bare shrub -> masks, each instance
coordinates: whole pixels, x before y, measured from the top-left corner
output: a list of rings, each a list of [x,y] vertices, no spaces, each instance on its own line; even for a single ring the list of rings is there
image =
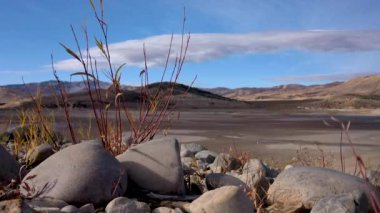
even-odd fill
[[[101,32],[101,36],[95,36],[95,41],[96,45],[108,67],[104,69],[99,68],[97,60],[91,54],[89,43],[89,34],[86,26],[81,27],[84,36],[85,44],[81,45],[78,39],[77,34],[72,26],[71,29],[76,46],[76,52],[65,45],[61,44],[68,54],[69,54],[82,65],[83,71],[73,73],[72,76],[81,76],[87,87],[87,92],[91,101],[91,105],[99,136],[105,148],[115,155],[122,153],[129,147],[152,139],[162,127],[163,122],[172,112],[173,99],[174,91],[184,63],[188,46],[189,45],[190,35],[185,35],[185,19],[184,17],[181,38],[181,44],[179,53],[175,59],[172,68],[169,68],[170,58],[172,50],[172,45],[174,36],[172,35],[164,68],[160,82],[154,91],[150,86],[149,81],[149,75],[147,63],[147,52],[144,45],[142,51],[145,61],[145,67],[140,73],[141,80],[140,95],[138,106],[138,116],[134,116],[125,98],[121,85],[121,74],[125,63],[116,68],[112,63],[109,45],[108,25],[104,17],[104,12],[103,1],[99,0],[99,6],[90,0],[90,4]],[[62,100],[64,103],[66,116],[72,139],[75,143],[75,138],[71,125],[71,121],[69,117],[69,110],[66,109],[68,100],[65,90],[61,89]],[[126,116],[131,133],[126,143],[123,143],[122,137],[123,131],[125,126],[122,121],[122,116]],[[104,92],[100,86],[99,73],[101,72],[112,83]],[[164,81],[168,69],[172,69],[168,83]],[[53,65],[53,71],[59,84],[59,80]]]

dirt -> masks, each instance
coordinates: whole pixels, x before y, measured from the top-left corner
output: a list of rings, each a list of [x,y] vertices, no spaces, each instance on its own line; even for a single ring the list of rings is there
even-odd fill
[[[229,151],[230,147],[237,150],[246,152],[253,158],[258,158],[280,167],[284,166],[289,163],[299,163],[300,152],[306,157],[315,159],[315,166],[322,166],[324,156],[336,169],[341,167],[340,154],[340,144],[341,130],[338,124],[331,120],[331,115],[343,122],[351,121],[349,134],[354,146],[349,145],[346,137],[343,137],[342,151],[347,170],[354,170],[355,162],[352,153],[353,146],[364,160],[370,169],[380,169],[380,114],[376,111],[326,111],[322,112],[314,111],[296,111],[288,112],[284,110],[280,111],[252,109],[213,109],[195,109],[182,111],[177,121],[177,114],[173,115],[171,128],[157,136],[162,137],[164,133],[178,138],[181,143],[194,142],[201,144],[214,151],[223,152]],[[74,109],[72,116],[76,129],[81,128],[86,129],[90,122],[93,128],[92,137],[96,137],[95,128],[95,122],[89,109]],[[1,110],[0,115],[0,128],[5,129],[10,119],[16,120],[16,112],[12,110]],[[53,109],[57,122],[56,126],[57,130],[62,131],[67,135],[64,114]],[[326,125],[324,121],[328,122],[330,126]],[[124,130],[128,130],[127,125]]]

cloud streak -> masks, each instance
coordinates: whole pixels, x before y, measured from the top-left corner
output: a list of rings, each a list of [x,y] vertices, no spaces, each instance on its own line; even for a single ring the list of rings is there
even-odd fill
[[[313,30],[307,31],[271,32],[236,34],[191,34],[190,44],[187,54],[187,62],[201,62],[221,58],[227,56],[239,54],[273,53],[288,50],[293,50],[313,52],[355,52],[380,51],[380,30],[351,31]],[[113,64],[118,65],[126,62],[128,66],[134,66],[143,67],[144,63],[144,59],[142,49],[144,43],[147,50],[148,65],[154,67],[163,66],[166,60],[171,35],[159,35],[137,40],[131,40],[110,44],[110,50]],[[80,63],[73,59],[58,61],[54,66],[60,70],[76,70],[81,68]],[[171,59],[173,60],[180,50],[181,44],[181,35],[174,35]],[[91,54],[97,61],[100,67],[105,67],[105,62],[102,58],[100,52],[95,48],[90,49]]]

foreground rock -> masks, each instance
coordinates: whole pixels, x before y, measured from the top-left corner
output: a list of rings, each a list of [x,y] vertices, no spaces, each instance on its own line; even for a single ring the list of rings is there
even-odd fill
[[[60,209],[68,205],[67,203],[61,200],[52,199],[48,198],[36,198],[31,200],[26,200],[24,201],[28,204],[27,205],[34,209],[39,208],[56,208]]]
[[[340,213],[344,212],[345,213],[368,212],[368,206],[365,204],[368,203],[367,197],[362,193],[357,193],[353,192],[355,193],[351,193],[335,195],[323,198],[317,202],[311,211],[311,213]]]
[[[194,157],[195,154],[201,151],[206,150],[206,148],[199,144],[193,143],[188,143],[184,144],[181,144],[180,151],[181,158],[182,157]]]
[[[63,213],[76,213],[78,212],[78,208],[77,207],[72,205],[70,205],[63,207],[60,211]]]
[[[251,188],[256,188],[261,189],[259,190],[265,189],[263,193],[265,193],[269,186],[269,184],[265,177],[267,176],[267,167],[263,164],[261,160],[255,159],[251,159],[243,166],[242,173],[238,175],[233,175],[238,178],[245,183]]]
[[[37,165],[49,157],[54,154],[53,146],[52,146],[49,144],[42,144],[34,148],[29,151],[28,152],[26,156],[26,164],[33,167]]]
[[[163,138],[160,139],[149,141],[131,148],[121,155],[117,156],[117,158],[126,170],[128,174],[129,180],[141,188],[161,194],[172,194],[181,195],[185,193],[184,178],[180,156],[180,148],[177,140],[172,138]]]
[[[205,212],[210,213],[228,213],[233,212],[246,213],[250,213],[254,212],[254,207],[252,202],[240,188],[235,186],[225,186],[205,193],[200,197],[194,201],[190,205],[190,213],[203,213]]]
[[[91,213],[95,212],[95,208],[93,204],[86,204],[79,208],[79,212],[82,213]]]
[[[266,177],[267,175],[267,167],[263,164],[261,160],[255,159],[249,159],[245,164],[243,167],[243,173],[252,174],[257,174],[257,176],[261,176]]]
[[[20,165],[2,145],[0,145],[0,185],[5,185],[11,182],[12,179],[18,179],[18,175],[20,170]]]
[[[155,209],[151,212],[154,213],[182,213],[184,212],[180,209],[179,208],[173,209],[166,207],[160,207]]]
[[[330,196],[356,191],[356,193],[364,193],[368,198],[367,189],[367,185],[363,179],[336,171],[331,169],[308,167],[294,167],[286,170],[279,174],[274,183],[270,187],[268,193],[268,203],[270,204],[288,206],[294,206],[300,209],[312,209],[315,204],[321,199]],[[369,186],[376,196],[380,196],[378,191],[371,184]],[[359,205],[369,206],[370,205],[367,200],[366,203],[360,203]]]
[[[201,151],[195,154],[195,158],[204,162],[209,163],[213,163],[217,155],[216,153],[208,150],[205,150]]]
[[[217,155],[213,163],[209,165],[210,169],[215,173],[222,173],[227,171],[236,170],[240,168],[242,166],[240,161],[232,156],[228,154],[224,153],[219,153],[221,154]]]
[[[107,206],[105,210],[106,213],[119,213],[124,212],[143,213],[150,213],[150,208],[148,204],[124,197],[118,197],[111,201]]]
[[[70,204],[85,204],[90,203],[99,204],[107,202],[111,200],[113,196],[118,196],[125,193],[127,185],[127,174],[122,168],[120,163],[107,151],[103,147],[99,141],[90,141],[70,146],[56,153],[40,164],[29,173],[24,179],[21,185],[21,192],[24,196],[28,197],[32,196],[52,198],[65,201]],[[27,184],[35,191],[28,191],[23,187]]]
[[[237,178],[226,174],[218,173],[213,173],[207,175],[205,180],[207,189],[210,190],[211,190],[225,186],[235,186],[240,187],[243,191],[248,192],[249,190],[249,188],[246,183]]]

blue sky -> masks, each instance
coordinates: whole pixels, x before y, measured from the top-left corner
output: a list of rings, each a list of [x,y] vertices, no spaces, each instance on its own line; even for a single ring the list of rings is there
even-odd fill
[[[290,83],[315,84],[345,80],[361,75],[380,74],[380,0],[286,0],[180,0],[105,0],[106,19],[109,25],[111,52],[115,66],[122,63],[128,63],[123,72],[122,83],[137,85],[139,81],[138,74],[143,64],[142,43],[146,45],[151,74],[153,81],[159,78],[166,55],[171,33],[177,34],[181,32],[183,9],[186,6],[186,31],[191,33],[190,45],[186,63],[179,81],[189,83],[198,75],[195,86],[206,87],[264,87]],[[70,24],[79,30],[82,23],[87,22],[90,34],[99,35],[87,0],[31,0],[25,1],[3,0],[0,9],[1,28],[0,33],[1,52],[0,57],[0,85],[22,83],[22,76],[26,82],[50,80],[53,76],[50,67],[50,53],[54,54],[56,67],[62,79],[69,80],[70,74],[81,69],[60,46],[59,41],[73,48],[74,45],[70,30]],[[173,47],[173,57],[178,51],[180,36],[175,36]],[[103,61],[99,58],[99,65]]]

